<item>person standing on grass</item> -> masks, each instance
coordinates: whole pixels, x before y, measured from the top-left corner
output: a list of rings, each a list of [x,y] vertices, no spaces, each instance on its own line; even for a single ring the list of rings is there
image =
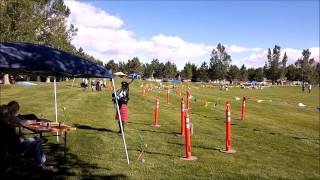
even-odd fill
[[[312,87],[311,83],[310,82],[308,85],[308,89],[310,95]]]
[[[91,87],[92,93],[94,91],[95,81],[94,79],[91,79]]]
[[[122,128],[124,132],[125,123],[128,119],[128,107],[127,107],[129,99],[129,85],[133,82],[133,78],[130,83],[123,81],[121,83],[121,89],[117,90],[116,95],[112,94],[112,99],[115,104],[116,104],[116,98],[118,102],[118,104],[119,110],[122,123]],[[118,120],[119,129],[118,133],[121,133],[121,125],[119,120],[117,108],[115,117],[117,121]]]

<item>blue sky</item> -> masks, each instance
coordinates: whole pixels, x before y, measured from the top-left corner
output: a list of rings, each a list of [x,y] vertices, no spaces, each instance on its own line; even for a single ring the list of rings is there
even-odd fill
[[[76,3],[83,3],[83,8],[66,1],[71,10],[71,17],[70,22],[74,24],[81,30],[87,28],[87,33],[79,33],[74,42],[78,46],[86,46],[88,42],[85,35],[91,32],[97,34],[94,30],[106,28],[104,35],[111,29],[114,35],[110,37],[105,37],[104,41],[116,42],[117,46],[109,43],[110,49],[105,46],[105,50],[100,46],[91,43],[90,47],[83,47],[87,51],[105,61],[109,59],[124,60],[137,56],[145,62],[149,62],[153,58],[157,57],[164,61],[169,60],[175,62],[180,70],[186,61],[199,64],[204,60],[208,62],[211,50],[220,42],[226,46],[233,59],[233,63],[239,65],[243,63],[250,67],[263,66],[265,59],[265,50],[272,47],[276,44],[281,46],[289,55],[289,62],[294,62],[300,55],[302,49],[311,48],[314,57],[319,58],[319,1],[300,1],[296,0],[292,1],[220,1],[152,1],[99,1],[77,1]],[[107,21],[111,24],[99,24],[93,25],[77,21],[77,11],[80,17],[88,6],[92,10],[85,14],[103,22]],[[111,38],[119,35],[118,39],[122,39],[124,44]],[[188,54],[192,49],[196,50],[188,58]],[[112,23],[115,18],[119,20]],[[186,50],[186,56],[182,55]]]

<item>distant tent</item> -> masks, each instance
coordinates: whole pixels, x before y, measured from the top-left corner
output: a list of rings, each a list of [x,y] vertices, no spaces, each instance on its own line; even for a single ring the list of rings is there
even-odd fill
[[[175,79],[173,80],[168,81],[175,84],[181,83],[181,80],[177,80]]]
[[[58,114],[57,107],[56,84],[56,76],[80,77],[97,78],[111,78],[114,92],[115,94],[115,87],[111,69],[108,69],[103,66],[92,63],[79,57],[63,51],[46,46],[28,43],[9,43],[0,43],[0,71],[3,73],[32,74],[48,76],[54,76],[54,88],[55,110],[56,122]],[[121,129],[128,165],[129,163],[129,159],[125,140],[123,130],[121,124]],[[118,115],[121,118],[117,100],[116,98],[117,109]],[[120,118],[120,123],[122,122]]]
[[[113,74],[113,75],[121,77],[125,76],[127,75],[122,72],[117,72]]]
[[[139,73],[134,72],[130,72],[128,75],[129,78],[133,79],[137,79],[141,78],[141,75],[137,74]]]

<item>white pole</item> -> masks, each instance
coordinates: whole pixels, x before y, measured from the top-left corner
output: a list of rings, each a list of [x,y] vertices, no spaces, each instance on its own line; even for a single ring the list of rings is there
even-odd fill
[[[127,148],[127,147],[124,134],[122,123],[122,121],[119,108],[118,103],[118,101],[116,96],[115,85],[113,77],[111,80],[112,80],[113,91],[115,96],[116,108],[118,114],[118,118],[120,125],[120,127],[121,131],[124,144],[125,150],[127,161],[128,164],[130,164],[129,159]]]
[[[55,110],[55,119],[57,123],[58,121],[58,115],[57,106],[57,102],[56,87],[56,77],[54,77],[54,96]]]
[[[72,87],[74,86],[75,77],[73,78]]]
[[[54,75],[54,96],[55,110],[55,118],[56,124],[58,121],[58,113],[57,100],[56,85],[56,78]],[[57,142],[59,142],[59,135],[57,131]]]

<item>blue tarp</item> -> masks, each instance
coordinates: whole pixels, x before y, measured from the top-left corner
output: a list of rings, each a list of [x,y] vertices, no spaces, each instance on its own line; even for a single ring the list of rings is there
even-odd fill
[[[169,82],[177,84],[177,83],[181,83],[181,80],[170,80]]]
[[[35,74],[41,75],[56,76],[65,76],[84,77],[107,78],[112,78],[112,70],[108,69],[103,66],[92,63],[79,57],[63,51],[45,46],[28,43],[0,43],[0,70],[1,72]]]
[[[130,72],[128,75],[128,77],[132,79],[136,79],[138,77],[138,73],[134,72]]]

